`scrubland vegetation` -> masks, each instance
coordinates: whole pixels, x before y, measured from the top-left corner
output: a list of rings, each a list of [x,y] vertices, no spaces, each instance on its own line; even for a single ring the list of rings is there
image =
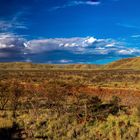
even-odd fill
[[[56,70],[51,70],[46,70],[1,70],[0,73],[0,140],[11,139],[35,139],[58,140],[139,140],[140,138],[140,71],[132,70]]]

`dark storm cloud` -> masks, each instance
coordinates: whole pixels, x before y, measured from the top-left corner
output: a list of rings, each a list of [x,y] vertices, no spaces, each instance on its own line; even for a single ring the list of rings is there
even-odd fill
[[[15,61],[23,60],[24,58],[24,44],[25,40],[22,38],[13,34],[12,34],[8,33],[10,34],[0,34],[0,62],[9,61],[13,61],[17,60]]]

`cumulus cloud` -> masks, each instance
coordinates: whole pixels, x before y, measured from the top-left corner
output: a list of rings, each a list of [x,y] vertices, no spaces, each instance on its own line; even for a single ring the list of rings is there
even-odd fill
[[[82,38],[78,37],[76,38],[59,38],[49,39],[33,40],[29,41],[25,44],[26,48],[30,53],[35,54],[44,52],[48,52],[52,51],[61,50],[69,51],[76,54],[86,54],[84,53],[93,54],[109,54],[109,53],[121,55],[134,55],[135,53],[139,53],[139,51],[138,49],[134,49],[128,48],[123,45],[123,43],[116,41],[112,39],[97,39],[93,37],[88,37]],[[125,54],[124,52],[125,50]]]
[[[127,47],[121,42],[111,39],[99,39],[92,37],[87,37],[59,38],[41,39],[27,40],[23,38],[23,37],[8,33],[4,33],[6,34],[0,34],[0,61],[18,61],[33,62],[54,63],[78,63],[83,62],[87,63],[89,62],[93,62],[93,64],[96,59],[105,59],[109,57],[122,57],[135,56],[140,55],[140,49]]]
[[[25,44],[27,51],[28,49],[30,53],[39,53],[47,51],[62,50],[66,50],[71,51],[76,53],[79,52],[85,52],[83,51],[87,48],[85,47],[90,47],[91,45],[97,41],[97,39],[93,37],[80,38],[76,37],[77,38],[60,38],[50,39],[34,40],[29,41],[26,43]]]

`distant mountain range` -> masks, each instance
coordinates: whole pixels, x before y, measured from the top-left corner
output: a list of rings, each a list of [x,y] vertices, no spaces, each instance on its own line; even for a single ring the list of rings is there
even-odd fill
[[[115,69],[127,69],[140,70],[140,57],[136,57],[134,58],[128,58],[119,60],[105,65],[86,64],[38,64],[22,62],[18,62],[4,63],[0,63],[0,70],[40,70],[57,69],[74,70],[85,70],[96,69],[103,70],[101,69],[105,70],[108,69],[106,70]]]

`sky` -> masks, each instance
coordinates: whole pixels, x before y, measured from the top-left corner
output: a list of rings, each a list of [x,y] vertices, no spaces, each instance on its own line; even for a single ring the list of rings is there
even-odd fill
[[[124,58],[140,56],[140,0],[0,0],[0,62],[28,62],[37,63],[60,64],[82,63],[91,64],[104,64]]]

